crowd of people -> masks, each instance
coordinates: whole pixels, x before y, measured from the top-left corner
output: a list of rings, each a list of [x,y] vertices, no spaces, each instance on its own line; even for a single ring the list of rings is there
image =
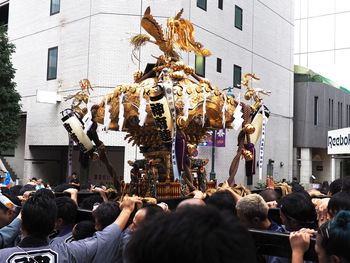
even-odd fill
[[[193,263],[214,262],[306,262],[303,255],[310,249],[311,239],[316,238],[316,244],[314,248],[318,255],[318,261],[350,263],[350,178],[338,179],[331,183],[327,195],[314,189],[307,191],[299,184],[294,181],[291,193],[282,196],[270,184],[264,191],[243,196],[239,194],[225,182],[217,190],[203,193],[197,190],[178,204],[176,209],[170,210],[167,203],[157,203],[156,199],[124,196],[120,196],[114,189],[107,189],[103,186],[88,187],[81,184],[75,173],[70,182],[53,188],[34,178],[24,186],[0,187],[0,262],[13,263],[17,262],[44,263],[69,262],[125,262],[129,263],[160,262],[189,262]],[[290,245],[292,252],[288,259],[257,251],[250,229],[289,234]],[[279,209],[280,216],[277,220],[269,216],[270,209]],[[78,197],[78,192],[96,192],[81,201]],[[83,211],[89,213],[91,217],[82,218],[78,215]]]

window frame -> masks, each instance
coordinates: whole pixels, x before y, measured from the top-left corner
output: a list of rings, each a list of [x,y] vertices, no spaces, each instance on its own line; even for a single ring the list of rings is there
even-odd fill
[[[50,0],[50,16],[60,13],[60,0],[58,0],[58,3],[59,7],[58,11],[54,12],[52,12],[52,7],[53,5],[52,4],[54,0]]]
[[[243,9],[240,7],[236,5],[235,6],[235,13],[234,20],[234,24],[236,28],[242,31],[243,29]],[[241,25],[240,27],[236,24],[236,20],[237,10],[240,10],[241,14],[241,22],[240,20]]]
[[[195,55],[195,74],[201,77],[205,77],[206,61],[206,57],[201,55]],[[203,64],[203,75],[197,72],[197,56],[202,56],[203,58],[204,63]]]
[[[242,72],[242,67],[235,64],[234,63],[233,70],[233,87],[236,88],[241,89]],[[238,68],[240,71],[240,78],[239,85],[241,86],[237,86],[235,83],[235,74],[236,70],[234,69]]]
[[[57,79],[57,73],[58,57],[58,46],[54,46],[56,47],[52,47],[48,49],[47,65],[47,81],[50,80]],[[56,65],[55,66],[56,70],[55,77],[53,78],[49,78],[49,69],[50,55],[50,51],[54,50],[57,49]]]
[[[205,11],[207,11],[207,0],[203,0],[205,1],[205,7],[203,7],[198,4],[198,0],[197,1],[197,2],[196,6],[201,9]]]

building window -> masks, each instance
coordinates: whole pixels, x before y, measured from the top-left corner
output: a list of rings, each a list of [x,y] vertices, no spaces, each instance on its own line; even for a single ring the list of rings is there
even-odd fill
[[[195,73],[200,76],[203,77],[205,77],[205,57],[201,55],[196,55],[195,58]]]
[[[342,128],[342,103],[338,102],[338,128]]]
[[[334,101],[332,98],[331,103],[331,126],[334,127]]]
[[[207,9],[207,0],[197,0],[197,7],[198,7],[206,11]]]
[[[58,51],[58,47],[53,47],[48,50],[48,55],[47,72],[47,80],[49,80],[56,79],[57,75],[57,63]]]
[[[222,71],[222,62],[221,58],[217,58],[217,72],[221,73]]]
[[[242,68],[240,66],[234,65],[234,74],[233,79],[234,81],[233,86],[240,89],[241,87],[241,74]]]
[[[56,14],[60,12],[60,0],[51,0],[50,9],[50,15],[52,15]]]
[[[0,5],[0,26],[6,26],[8,25],[9,11],[9,4],[7,0],[7,4],[1,4]],[[6,3],[6,1],[4,2]]]
[[[328,127],[330,127],[331,123],[331,99],[329,99],[328,106]]]
[[[314,97],[314,125],[317,125],[318,123],[318,97],[316,97],[318,96]]]
[[[235,7],[235,27],[241,30],[242,30],[243,15],[243,11],[240,7],[236,6]]]
[[[343,126],[342,119],[343,121],[343,103],[340,103],[340,128],[344,127]]]
[[[218,8],[222,10],[223,10],[223,0],[218,0]]]

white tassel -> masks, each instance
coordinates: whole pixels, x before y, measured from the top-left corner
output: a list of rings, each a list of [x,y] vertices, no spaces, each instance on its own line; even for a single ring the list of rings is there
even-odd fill
[[[123,102],[124,93],[122,93],[119,100],[119,110],[118,121],[119,131],[122,131],[123,126],[124,122],[124,106],[122,102]]]
[[[146,120],[147,115],[146,106],[146,100],[143,95],[144,93],[144,89],[143,87],[140,93],[140,97],[139,102],[140,100],[140,105],[138,110],[139,116],[139,126],[143,127]]]
[[[109,128],[111,122],[110,115],[109,109],[110,111],[110,105],[107,104],[108,99],[108,95],[107,93],[105,104],[104,122],[104,129],[106,132],[110,129]]]
[[[224,130],[225,128],[225,124],[226,122],[225,117],[226,107],[226,103],[227,97],[225,93],[224,96],[224,102],[222,112],[223,116],[222,117],[222,124]]]
[[[203,114],[202,123],[202,127],[204,127],[205,123],[206,106],[206,96],[207,98],[206,94],[206,90],[205,85],[203,88],[204,92],[203,97],[204,95],[203,108]]]
[[[187,86],[185,86],[183,90],[183,94],[184,110],[184,116],[186,120],[188,119],[189,107],[190,105],[188,96],[187,91]]]
[[[236,108],[234,112],[234,120],[233,122],[234,128],[236,131],[240,129],[244,120],[242,116],[243,116],[243,113],[241,112],[242,106],[240,104],[240,93],[239,95],[238,106]]]
[[[91,127],[93,123],[92,121],[92,117],[89,105],[87,105],[88,111],[88,113],[84,116],[82,120],[84,124],[84,132],[86,135],[88,131]]]

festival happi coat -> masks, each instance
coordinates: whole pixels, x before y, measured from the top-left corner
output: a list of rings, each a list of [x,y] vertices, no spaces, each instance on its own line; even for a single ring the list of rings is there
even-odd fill
[[[246,74],[241,84],[247,88],[244,98],[255,101],[253,105],[244,103],[216,87],[207,79],[202,78],[195,74],[194,68],[184,64],[177,50],[196,53],[196,55],[209,56],[211,52],[194,40],[194,28],[190,21],[181,18],[183,9],[173,18],[168,18],[164,31],[152,16],[148,6],[141,21],[141,25],[149,35],[141,34],[132,37],[130,42],[134,47],[133,55],[142,46],[148,43],[156,44],[163,54],[157,58],[156,63],[145,72],[139,71],[134,72],[134,83],[117,85],[114,92],[103,98],[100,104],[93,105],[90,109],[86,107],[92,88],[88,80],[81,80],[82,91],[66,99],[72,99],[72,107],[63,112],[63,124],[72,139],[84,153],[93,158],[99,158],[105,163],[117,189],[132,194],[147,195],[155,197],[174,197],[197,188],[203,191],[210,187],[216,187],[213,183],[207,182],[205,168],[209,160],[193,158],[198,154],[196,146],[207,139],[212,130],[239,128],[237,153],[230,166],[228,183],[233,186],[235,182],[234,178],[242,155],[246,161],[246,170],[248,175],[255,173],[255,153],[254,146],[261,134],[265,134],[264,130],[269,114],[260,95],[270,93],[261,89],[254,89],[249,86],[249,79],[259,79],[251,74]],[[103,142],[100,141],[97,132],[97,124],[103,125],[105,130],[123,131],[127,133],[125,139],[133,145],[138,145],[145,158],[128,162],[131,167],[131,180],[127,190],[108,160]],[[259,169],[262,167],[263,142],[260,149]],[[193,173],[197,173],[197,180],[193,180]],[[178,181],[185,182],[181,185]]]

